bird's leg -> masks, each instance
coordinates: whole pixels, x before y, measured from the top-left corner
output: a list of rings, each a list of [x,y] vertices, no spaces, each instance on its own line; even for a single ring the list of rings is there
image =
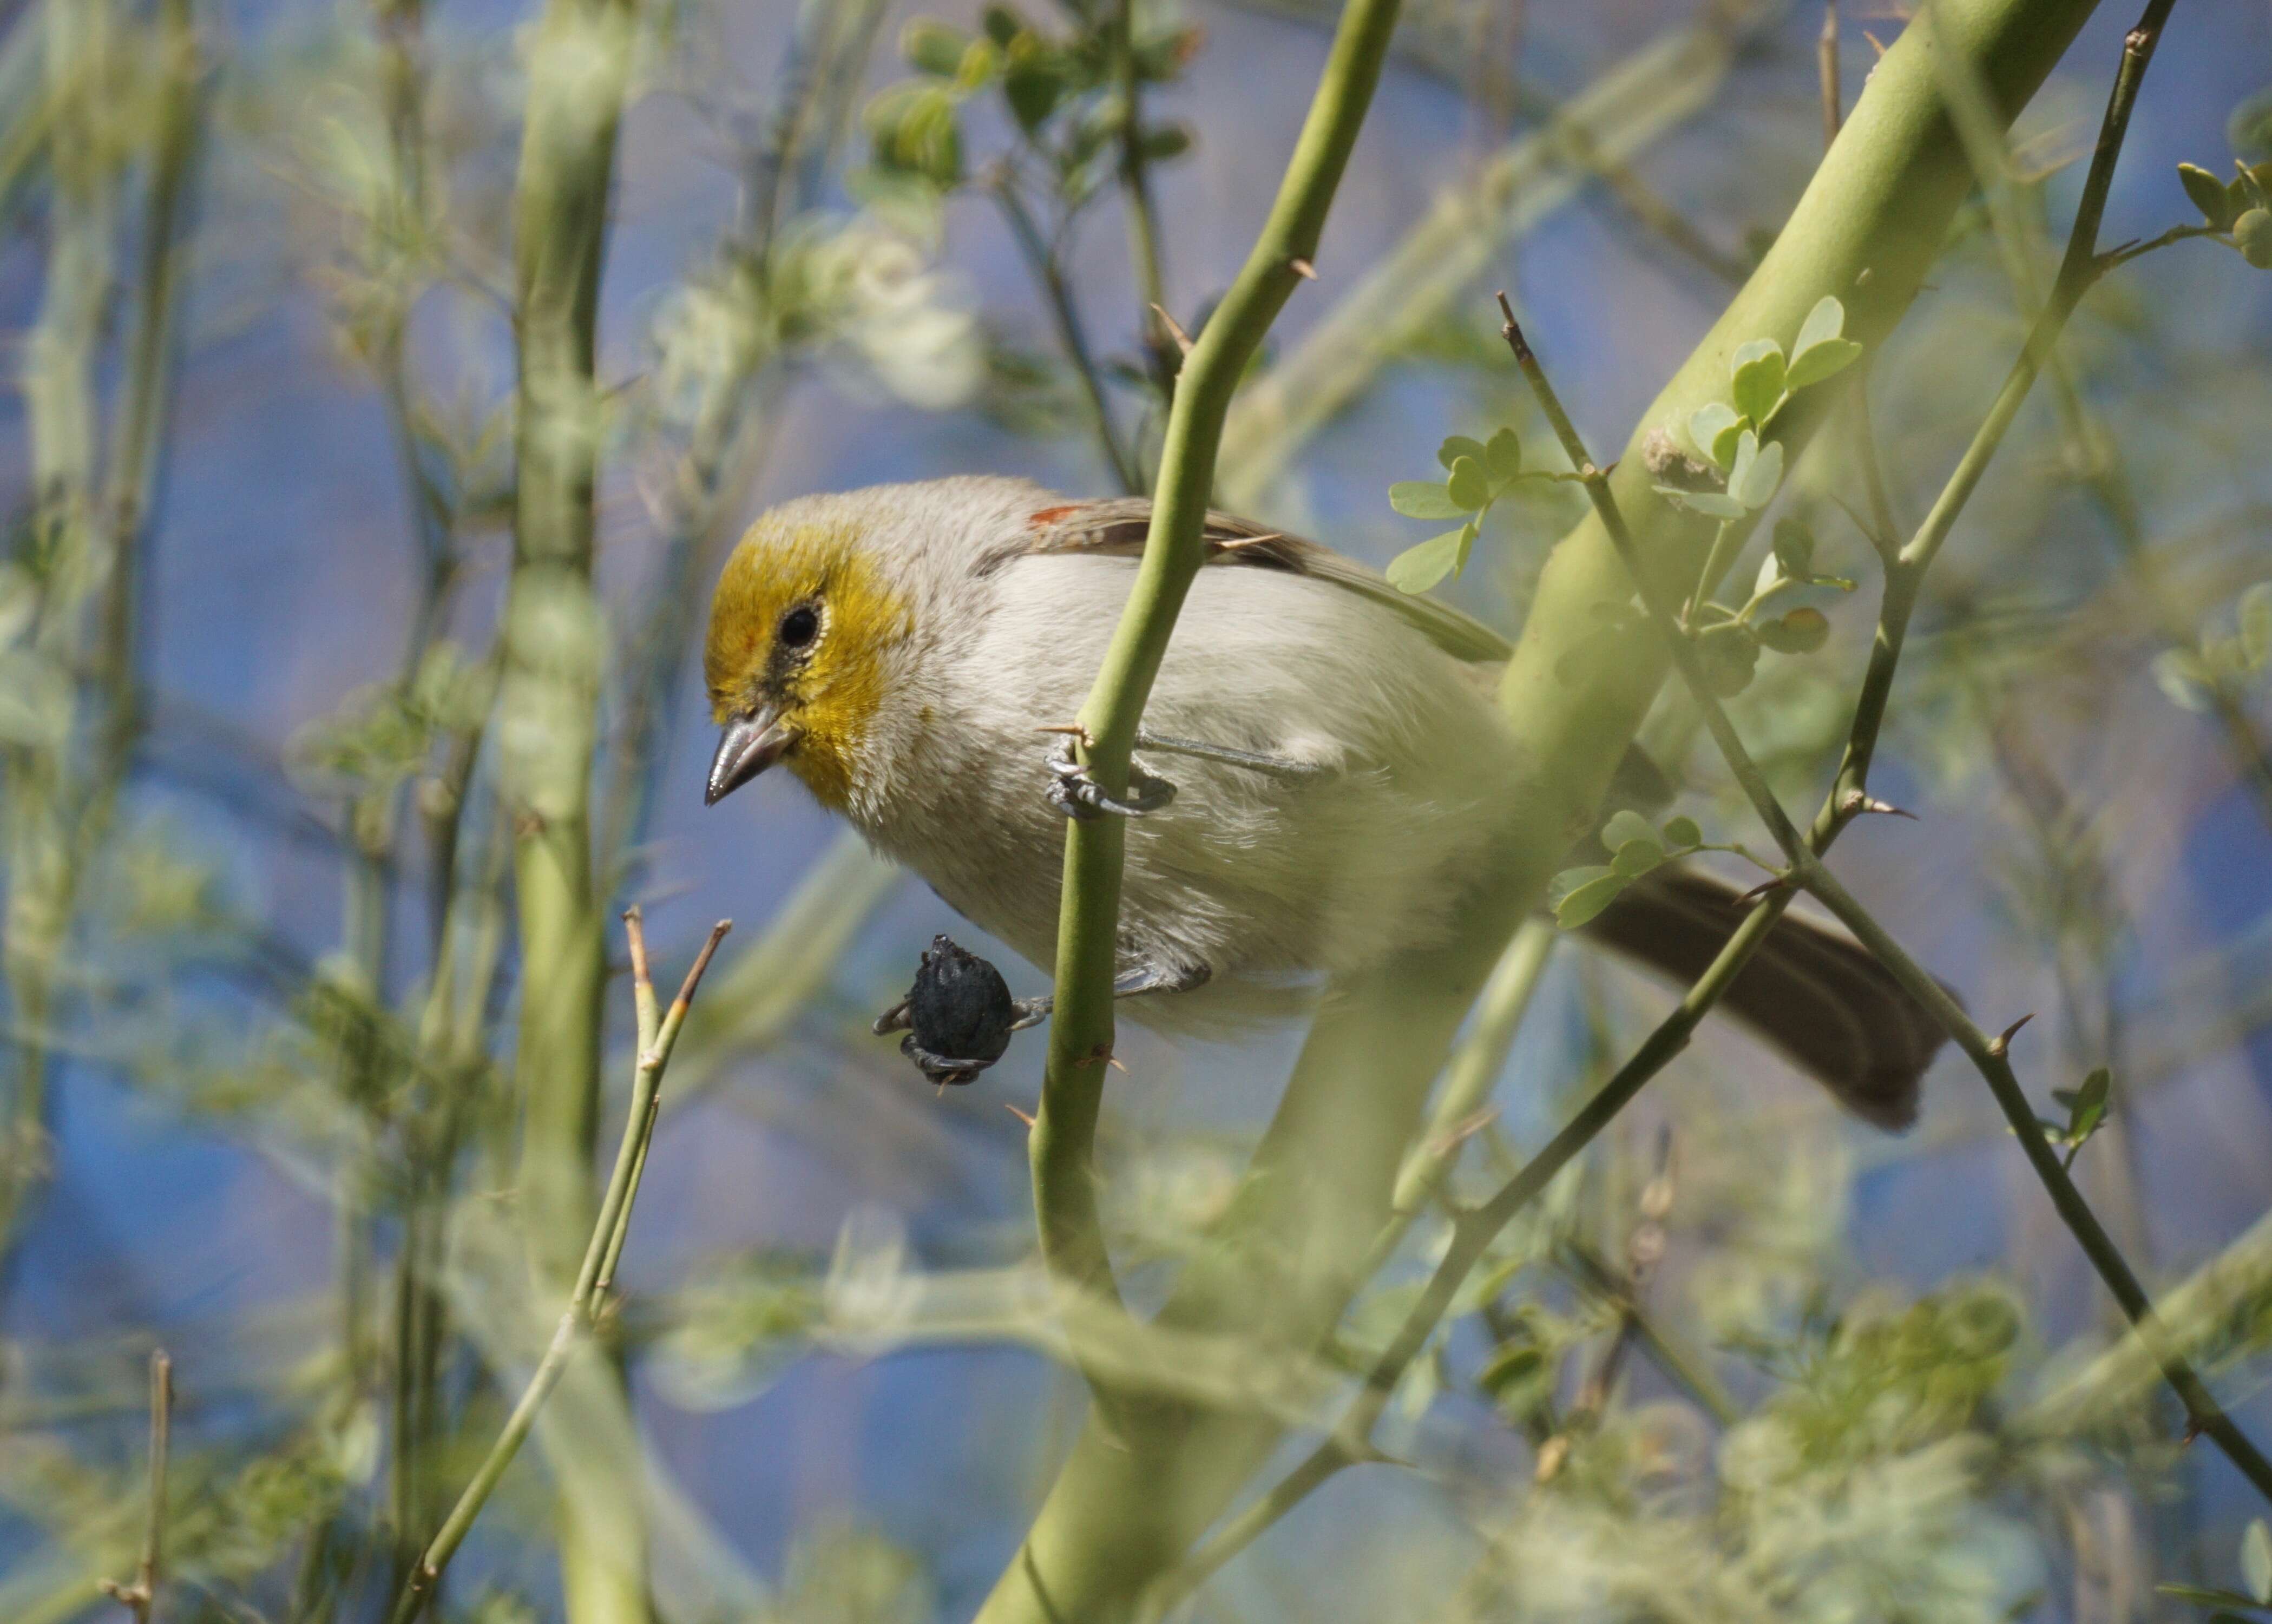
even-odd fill
[[[1052,777],[1045,793],[1050,804],[1064,816],[1085,821],[1107,813],[1139,818],[1165,807],[1174,800],[1177,791],[1174,783],[1151,775],[1132,760],[1126,798],[1110,797],[1076,758],[1074,736],[1069,732],[1050,752],[1046,760]]]
[[[1121,973],[1114,983],[1115,999],[1145,995],[1183,992],[1195,990],[1211,980],[1212,969],[1206,963],[1190,962],[1164,965],[1142,963]],[[1025,1029],[1047,1018],[1054,1009],[1054,993],[1014,1001],[1013,1030]]]

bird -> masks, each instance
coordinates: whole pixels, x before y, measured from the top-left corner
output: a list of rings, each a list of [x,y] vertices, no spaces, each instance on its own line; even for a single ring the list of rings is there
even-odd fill
[[[1502,842],[1521,753],[1494,700],[1510,643],[1489,625],[1326,547],[1220,513],[1204,520],[1204,554],[1147,700],[1126,796],[1107,797],[1076,764],[1069,734],[1125,605],[1149,527],[1148,498],[1069,498],[1020,477],[968,475],[795,498],[760,514],[729,556],[714,589],[702,658],[707,698],[721,734],[705,785],[710,805],[780,764],[885,856],[916,872],[955,910],[1036,966],[1052,964],[1058,924],[1063,830],[1067,817],[1127,817],[1116,990],[1140,1023],[1219,1037],[1299,1014],[1322,985],[1443,939]],[[1796,911],[1784,915],[1720,1007],[1865,1121],[1898,1131],[1917,1116],[1921,1079],[1945,1036],[1931,1014],[1850,937]],[[1736,887],[1687,864],[1668,864],[1628,889],[1587,929],[1589,936],[1683,984],[1701,974],[1745,912]],[[1670,801],[1666,776],[1636,750],[1618,775],[1629,801]],[[904,1004],[878,1021],[879,1032],[908,1024]],[[1020,1025],[1047,1013],[1045,998],[1020,1006]]]

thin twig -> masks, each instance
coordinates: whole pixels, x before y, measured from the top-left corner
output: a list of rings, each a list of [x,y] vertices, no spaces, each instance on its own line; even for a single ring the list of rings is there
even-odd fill
[[[1061,347],[1080,382],[1089,406],[1099,445],[1117,483],[1129,494],[1139,494],[1143,488],[1140,473],[1119,440],[1100,372],[1070,283],[1055,251],[1045,239],[1019,193],[1015,178],[1005,169],[998,174],[990,189],[1012,229],[1013,238],[1049,303]]]
[[[1143,144],[1141,85],[1133,34],[1136,0],[1120,0],[1113,21],[1113,42],[1123,105],[1118,176],[1126,206],[1129,251],[1135,276],[1145,352],[1162,401],[1170,400],[1187,341],[1177,346],[1176,325],[1168,314],[1158,221]],[[1141,453],[1132,446],[1132,457]]]
[[[1839,19],[1836,0],[1824,0],[1824,13],[1817,47],[1825,150],[1835,143],[1842,124],[1840,73]]]
[[[1628,1239],[1626,1265],[1620,1277],[1593,1260],[1601,1281],[1617,1305],[1618,1314],[1611,1342],[1581,1386],[1577,1400],[1556,1433],[1538,1449],[1534,1475],[1543,1484],[1558,1474],[1578,1434],[1592,1427],[1606,1408],[1629,1351],[1641,1335],[1643,1290],[1664,1245],[1663,1220],[1670,1207],[1674,1190],[1671,1134],[1668,1126],[1660,1136],[1656,1171],[1644,1186],[1637,1204],[1636,1223]]]
[[[170,1446],[171,1411],[173,1396],[170,1357],[161,1348],[152,1352],[149,1368],[150,1397],[149,1472],[145,1538],[135,1581],[128,1585],[108,1580],[101,1581],[101,1589],[126,1606],[139,1624],[152,1624],[161,1578],[167,1507],[167,1478]]]
[[[640,917],[635,908],[624,916],[634,968],[634,995],[642,1030],[634,1061],[632,1094],[610,1179],[598,1211],[572,1293],[549,1343],[500,1434],[416,1565],[392,1612],[393,1624],[411,1624],[437,1589],[441,1575],[533,1428],[542,1406],[595,1325],[607,1302],[651,1141],[661,1081],[693,997],[730,921],[719,921],[698,954],[675,999],[651,1029],[646,1024],[655,1006]]]

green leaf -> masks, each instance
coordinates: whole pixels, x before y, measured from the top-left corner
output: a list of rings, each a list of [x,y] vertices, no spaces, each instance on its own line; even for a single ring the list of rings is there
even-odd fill
[[[1640,878],[1663,864],[1668,854],[1652,840],[1645,842],[1637,840],[1626,842],[1617,849],[1611,865],[1616,873],[1628,879]]]
[[[1778,520],[1774,529],[1772,542],[1773,554],[1784,574],[1797,580],[1807,580],[1817,542],[1805,523],[1794,518],[1786,517]]]
[[[2272,582],[2260,582],[2246,590],[2238,602],[2238,617],[2241,640],[2247,666],[2252,672],[2262,668],[2272,656]]]
[[[1167,161],[1181,155],[1192,147],[1194,138],[1190,125],[1181,122],[1147,126],[1138,141],[1141,156],[1147,161]]]
[[[1515,430],[1510,427],[1503,427],[1493,434],[1482,460],[1489,477],[1495,483],[1503,483],[1517,477],[1521,472],[1521,444]]]
[[[1611,874],[1612,871],[1607,864],[1583,864],[1559,871],[1551,879],[1547,892],[1549,906],[1558,906],[1567,895],[1585,884]]]
[[[1829,623],[1822,612],[1808,606],[1791,610],[1780,617],[1757,625],[1754,632],[1762,646],[1780,653],[1800,654],[1813,652],[1822,647],[1829,634]]]
[[[1480,460],[1473,457],[1463,455],[1455,459],[1451,466],[1446,487],[1453,502],[1462,511],[1475,511],[1484,507],[1491,499],[1490,484]]]
[[[1476,439],[1462,436],[1451,436],[1445,439],[1437,453],[1439,463],[1447,472],[1460,457],[1465,456],[1481,462],[1487,458],[1486,447]]]
[[[2239,1553],[2241,1572],[2248,1592],[2258,1603],[2272,1605],[2272,1530],[2262,1518],[2251,1521],[2242,1538]]]
[[[1731,621],[1707,628],[1696,635],[1708,686],[1718,698],[1734,698],[1748,686],[1755,669],[1760,644],[1752,629],[1742,623]]]
[[[2056,1090],[2053,1096],[2067,1107],[2069,1116],[2061,1135],[2072,1153],[2079,1150],[2100,1127],[2108,1111],[2111,1089],[2111,1069],[2102,1066],[2089,1073],[2081,1088],[2074,1091]]]
[[[1468,510],[1452,498],[1445,484],[1426,481],[1408,481],[1393,483],[1388,491],[1389,503],[1398,513],[1416,519],[1437,520],[1458,518]]]
[[[901,55],[909,64],[923,71],[944,78],[956,78],[971,39],[959,29],[933,17],[911,18],[901,30],[899,44]]]
[[[1732,360],[1733,400],[1735,409],[1756,423],[1764,423],[1785,391],[1786,363],[1782,348],[1772,340],[1762,339],[1748,342],[1737,350]]]
[[[1822,382],[1849,366],[1863,354],[1863,345],[1842,338],[1820,341],[1793,357],[1785,387],[1794,391]]]
[[[1689,434],[1696,449],[1715,466],[1724,470],[1734,453],[1735,440],[1744,425],[1744,419],[1730,405],[1715,401],[1703,406],[1692,414],[1688,423]]]
[[[1660,844],[1658,834],[1653,826],[1638,812],[1626,808],[1612,815],[1603,826],[1602,839],[1605,847],[1614,853],[1630,842],[1641,842],[1654,847]]]
[[[983,26],[986,33],[998,46],[1006,49],[1013,39],[1029,27],[1025,19],[1014,8],[1005,4],[994,4],[987,7],[983,16]]]
[[[2261,206],[2244,211],[2232,225],[2233,241],[2248,264],[2258,269],[2272,269],[2272,212]]]
[[[879,170],[918,176],[943,190],[954,186],[961,177],[962,159],[954,99],[946,88],[929,80],[909,80],[888,88],[870,103],[863,116],[871,138],[873,159]]]
[[[2204,223],[2218,230],[2228,229],[2233,218],[2231,198],[2224,184],[2210,171],[2193,164],[2181,162],[2178,166],[2179,176],[2188,197],[2203,216]]]
[[[2152,677],[2166,698],[2181,708],[2198,714],[2210,709],[2210,674],[2198,655],[2188,650],[2173,649],[2157,655],[2151,663]]]
[[[1673,818],[1663,826],[1663,838],[1668,847],[1675,850],[1687,850],[1702,844],[1702,834],[1700,826],[1692,819],[1683,815]]]
[[[1761,508],[1773,500],[1782,477],[1783,451],[1779,441],[1760,445],[1754,434],[1747,429],[1739,440],[1735,461],[1730,471],[1728,494],[1749,512]]]
[[[1812,308],[1802,326],[1793,344],[1793,356],[1801,355],[1815,345],[1842,337],[1844,313],[1842,303],[1834,296],[1825,296]]]
[[[1035,34],[1020,34],[1008,48],[1003,86],[1005,96],[1017,122],[1028,134],[1035,131],[1054,112],[1069,87],[1065,62]]]
[[[1577,929],[1590,922],[1612,903],[1630,882],[1625,877],[1613,872],[1581,885],[1569,892],[1556,907],[1555,915],[1557,924],[1565,930]]]
[[[1656,494],[1670,502],[1700,514],[1725,520],[1739,520],[1745,516],[1747,511],[1740,501],[1724,493],[1707,491],[1691,491],[1667,485],[1658,485],[1654,488]]]
[[[1463,568],[1476,534],[1476,526],[1471,523],[1458,529],[1439,535],[1405,551],[1389,564],[1385,573],[1391,585],[1409,595],[1423,593]]]
[[[999,70],[1001,52],[990,39],[980,38],[972,40],[957,66],[953,80],[956,87],[966,92],[976,90],[990,81]]]

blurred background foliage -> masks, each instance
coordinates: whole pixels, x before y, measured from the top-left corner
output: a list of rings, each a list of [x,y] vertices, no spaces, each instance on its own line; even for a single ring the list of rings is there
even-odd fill
[[[160,1614],[169,1622],[382,1618],[549,1335],[559,1294],[527,1256],[558,1247],[522,1194],[513,752],[588,732],[594,894],[644,904],[660,959],[682,964],[710,919],[742,920],[679,1047],[624,1268],[612,1359],[563,1386],[473,1537],[441,1616],[829,1624],[965,1616],[1014,1547],[1083,1401],[1034,1256],[1021,1126],[1040,1047],[935,1095],[864,1018],[904,987],[919,946],[967,928],[774,781],[705,816],[691,655],[712,574],[740,526],[774,498],[878,480],[1002,468],[1075,493],[1147,489],[1180,333],[1196,330],[1245,251],[1322,58],[1327,0],[15,0],[0,5],[0,318],[16,389],[0,404],[5,1159],[0,1159],[0,1619],[60,1622],[117,1606],[144,1522],[146,1358],[163,1345],[177,1390]],[[1343,1472],[1190,1604],[1194,1617],[1543,1620],[2174,1620],[2272,1596],[2261,1508],[2222,1459],[2186,1446],[2181,1418],[1959,1061],[1890,1140],[1842,1120],[1765,1055],[1715,1029],[1496,1244],[1397,1391],[1379,1441],[1397,1463]],[[2038,1014],[2019,1051],[2047,1115],[2101,1067],[2104,1111],[2074,1163],[2086,1190],[2233,1412],[2272,1432],[2272,769],[2261,673],[2272,652],[2272,286],[2228,245],[2182,243],[2110,278],[1934,572],[1876,787],[1922,822],[1872,819],[1841,870],[1992,1025]],[[1307,288],[1232,415],[1227,501],[1385,564],[1421,537],[1386,498],[1450,432],[1545,444],[1486,300],[1507,287],[1592,440],[1616,441],[1757,258],[1821,147],[1821,12],[1766,0],[1416,0]],[[1482,1194],[1666,1007],[1665,992],[1566,943],[1454,1065],[1468,1079],[1439,1187],[1319,1358],[1140,1337],[1120,1351],[1131,1377],[1296,1425],[1333,1415],[1449,1241],[1446,1201]],[[2100,18],[1962,216],[1868,389],[1895,513],[1913,523],[1969,436],[2046,281],[2126,16]],[[554,606],[590,672],[572,726],[500,707],[517,424],[517,228],[604,231],[594,385],[547,420],[597,460],[590,607]],[[1236,1193],[1294,1035],[1234,1049],[1128,1034],[1101,1149],[1116,1255],[1155,1301]],[[2187,161],[2221,176],[2272,158],[2272,17],[2261,0],[2181,5],[2149,84],[2113,197],[2109,241],[2201,217]],[[1827,646],[1768,662],[1734,704],[1789,793],[1814,792],[1842,739],[1877,578],[1856,528],[1857,472],[1835,435],[1790,470],[1781,508],[1865,602],[1820,593]],[[1547,545],[1583,506],[1567,485],[1518,484],[1445,591],[1502,627],[1518,624]],[[603,215],[531,210],[532,61],[569,109],[619,100]],[[1676,696],[1650,719],[1709,842],[1740,835],[1732,792]],[[1844,100],[1906,19],[1890,3],[1837,18]],[[610,979],[599,1131],[611,1143],[630,1069],[629,996]]]

